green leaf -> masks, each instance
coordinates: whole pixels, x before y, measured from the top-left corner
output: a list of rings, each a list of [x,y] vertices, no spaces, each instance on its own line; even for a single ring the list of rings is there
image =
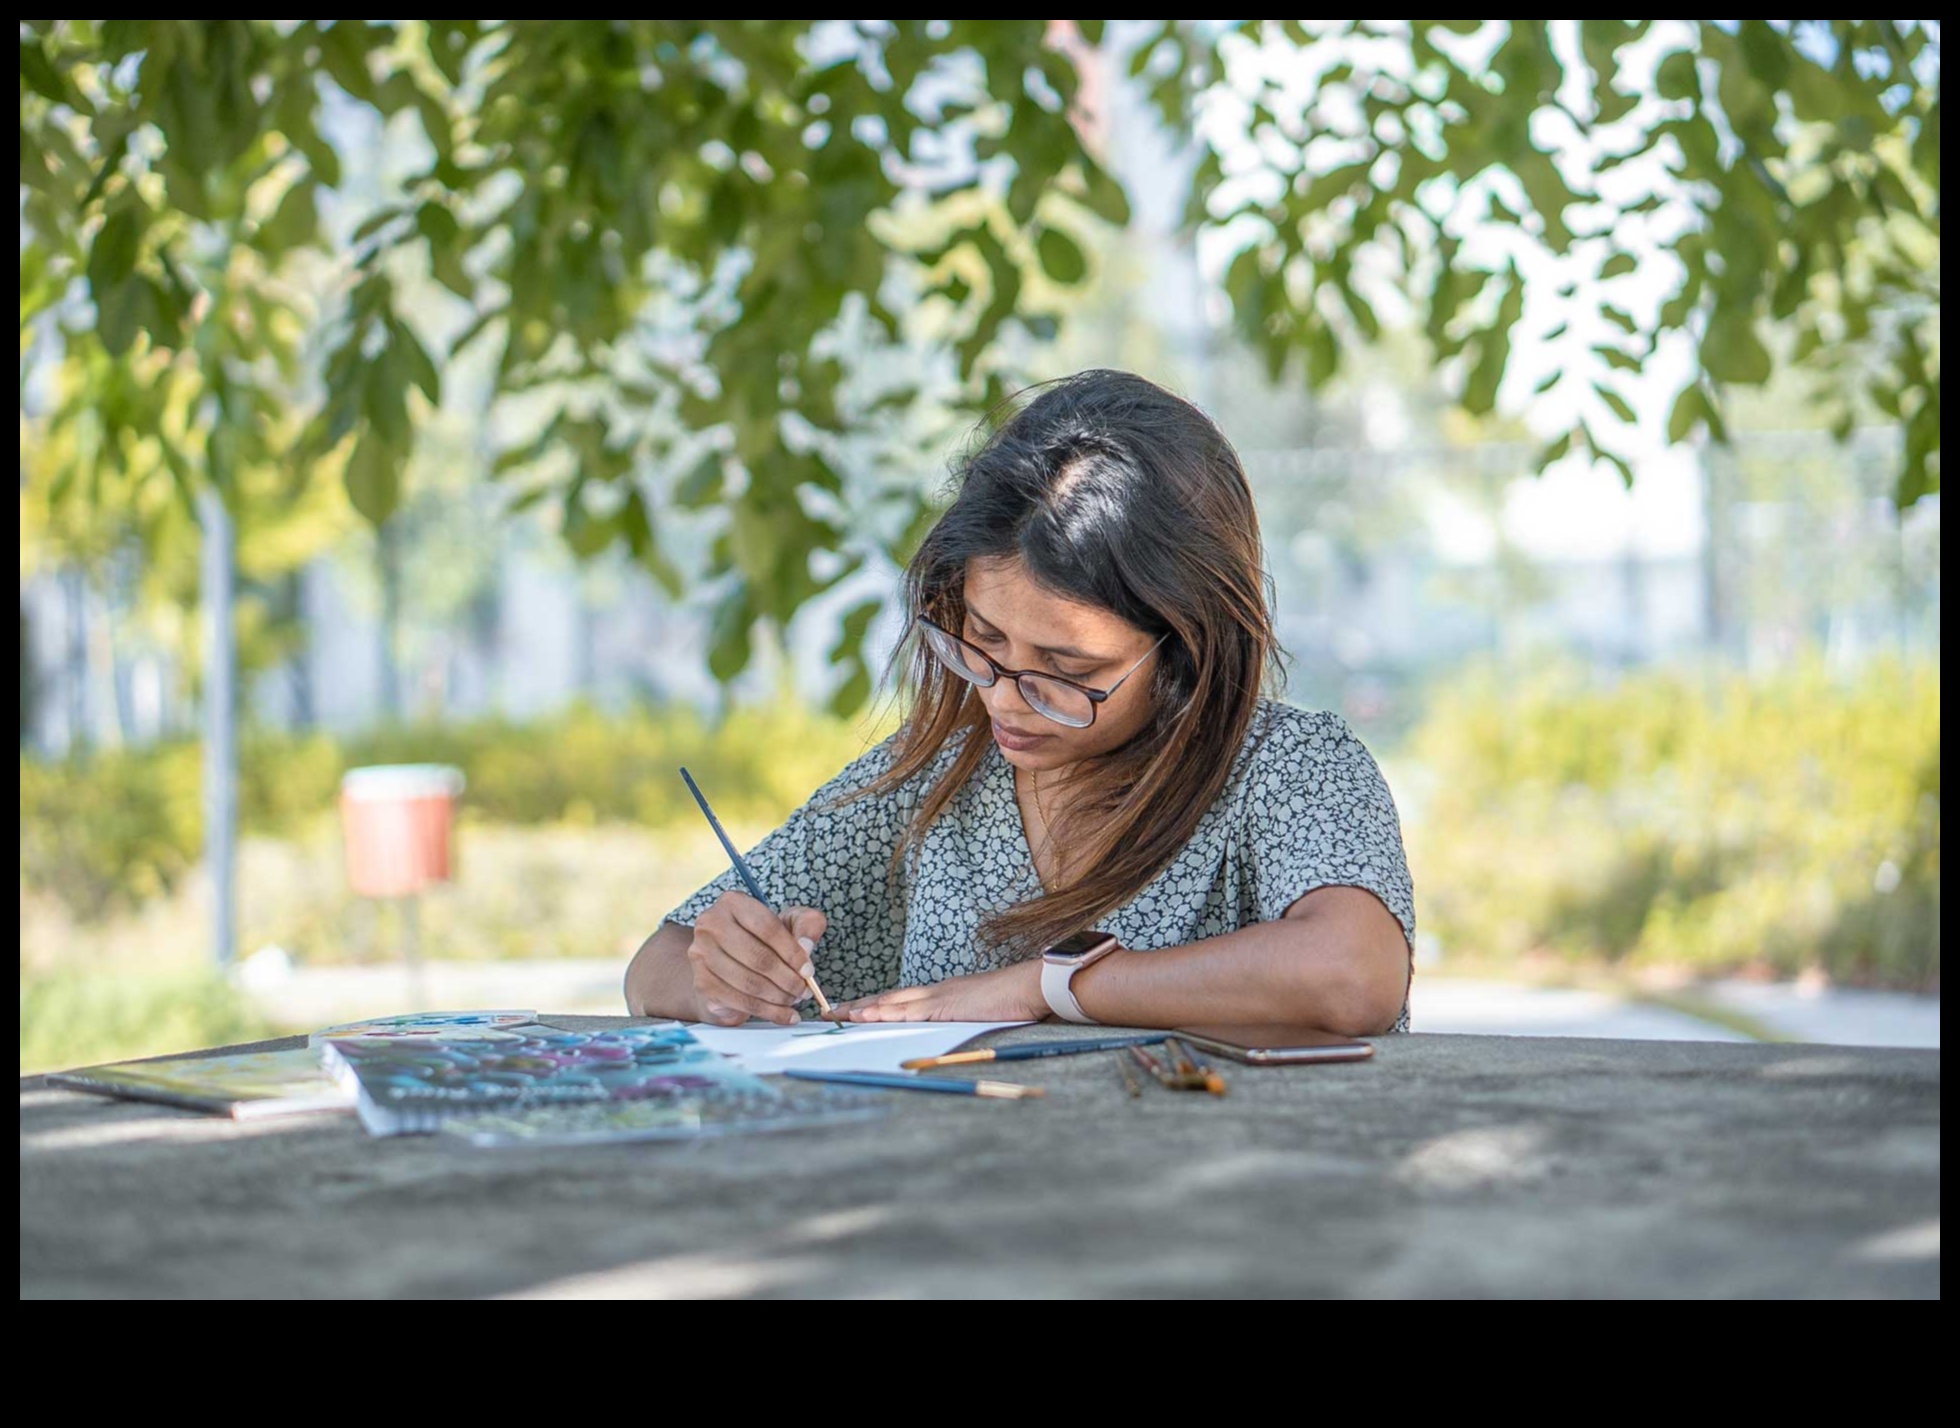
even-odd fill
[[[684,509],[700,509],[713,505],[721,498],[724,478],[724,457],[718,452],[710,452],[684,477],[677,483],[674,492],[674,503]]]
[[[1037,253],[1044,273],[1056,283],[1072,286],[1082,281],[1087,271],[1087,263],[1082,251],[1069,236],[1052,227],[1046,227],[1041,232],[1037,242]]]
[[[575,481],[563,497],[561,536],[574,555],[581,561],[591,560],[612,544],[617,533],[614,523],[609,519],[594,518],[583,505],[584,481]]]
[[[88,107],[49,61],[39,39],[23,36],[20,41],[20,77],[22,84],[54,103],[87,112]]]
[[[399,206],[389,205],[382,208],[370,216],[357,227],[351,236],[350,242],[357,246],[391,224],[396,222],[405,216],[405,210]]]
[[[97,333],[104,346],[112,355],[120,356],[129,349],[137,333],[143,326],[149,295],[146,281],[139,277],[104,287],[98,286],[92,290],[97,310]]]
[[[1365,181],[1368,173],[1376,161],[1376,156],[1372,154],[1367,158],[1337,167],[1314,178],[1293,206],[1294,212],[1303,217],[1319,212],[1338,198],[1346,196]]]
[[[87,268],[88,283],[97,291],[121,285],[133,272],[144,232],[143,213],[138,204],[120,205],[109,214],[91,246]]]
[[[1637,270],[1637,261],[1632,255],[1625,253],[1616,253],[1601,268],[1598,276],[1602,279],[1609,279],[1633,273]]]
[[[396,452],[368,432],[359,437],[346,467],[345,482],[351,504],[377,528],[393,514],[399,504],[401,460]]]
[[[738,583],[716,608],[710,631],[708,664],[711,673],[718,682],[731,682],[748,664],[752,653],[751,632],[756,616],[749,589],[745,584]]]
[[[1708,329],[1700,345],[1699,354],[1703,369],[1714,379],[1724,383],[1759,384],[1768,380],[1772,370],[1771,355],[1756,333],[1753,322],[1747,312],[1731,306],[1720,306],[1711,313]]]
[[[1629,424],[1635,423],[1636,417],[1634,410],[1622,395],[1600,383],[1593,383],[1593,389],[1613,413],[1623,422]]]
[[[856,656],[861,652],[863,641],[871,624],[884,606],[880,600],[868,600],[853,607],[842,619],[839,638],[830,651],[832,662],[838,662]]]
[[[1693,52],[1689,50],[1675,50],[1663,59],[1655,74],[1656,91],[1663,99],[1700,101],[1701,89]]]
[[[366,57],[375,44],[375,35],[365,21],[337,20],[320,35],[319,48],[321,61],[334,81],[353,98],[380,107],[380,96]]]
[[[832,712],[842,717],[850,716],[863,706],[870,694],[871,678],[868,664],[864,657],[863,646],[868,629],[882,608],[882,601],[870,600],[853,607],[843,618],[839,638],[830,651],[831,663],[847,665],[849,673],[829,702]]]
[[[869,668],[860,660],[852,666],[849,675],[827,702],[830,712],[841,718],[847,718],[862,708],[869,698],[872,686]]]
[[[254,239],[254,244],[269,253],[278,254],[313,241],[318,232],[318,218],[315,200],[315,181],[309,176],[293,184],[283,197],[277,209],[260,227]]]
[[[1634,473],[1628,461],[1622,456],[1601,447],[1595,442],[1592,447],[1596,455],[1614,467],[1620,475],[1625,488],[1630,489],[1634,483]]]
[[[1698,384],[1690,384],[1679,393],[1671,409],[1667,425],[1667,436],[1670,443],[1684,441],[1705,418],[1706,403]]]
[[[425,348],[408,325],[400,321],[394,321],[389,324],[394,347],[398,350],[406,369],[409,381],[419,388],[432,405],[439,406],[441,402],[441,388],[439,375]]]
[[[475,284],[463,263],[465,245],[458,220],[448,208],[438,203],[426,202],[418,208],[416,216],[417,229],[428,245],[432,275],[451,291],[466,299],[474,300]]]
[[[1478,335],[1478,355],[1467,376],[1461,401],[1465,409],[1475,415],[1485,415],[1494,410],[1498,392],[1511,350],[1511,332],[1523,310],[1523,282],[1513,269],[1508,275],[1508,285],[1493,326]]]

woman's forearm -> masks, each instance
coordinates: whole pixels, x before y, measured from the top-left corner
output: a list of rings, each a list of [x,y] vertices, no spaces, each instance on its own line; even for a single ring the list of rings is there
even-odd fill
[[[642,945],[630,963],[623,983],[628,1014],[634,1016],[664,1017],[690,1021],[702,1020],[687,956],[693,929],[667,921]]]
[[[1395,1023],[1407,991],[1408,945],[1399,924],[1377,897],[1357,888],[1333,887],[1316,890],[1294,904],[1285,917],[1185,946],[1143,952],[1119,951],[1077,974],[1071,988],[1084,1012],[1101,1024],[1143,1026],[1254,1023],[1301,1024],[1352,1035],[1379,1034]]]

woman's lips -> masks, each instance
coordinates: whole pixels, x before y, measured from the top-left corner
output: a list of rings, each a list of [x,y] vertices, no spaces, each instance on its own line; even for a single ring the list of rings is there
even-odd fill
[[[997,723],[991,725],[994,737],[1001,746],[1010,750],[1023,751],[1034,747],[1053,736],[1046,734],[1030,734],[1009,729]]]

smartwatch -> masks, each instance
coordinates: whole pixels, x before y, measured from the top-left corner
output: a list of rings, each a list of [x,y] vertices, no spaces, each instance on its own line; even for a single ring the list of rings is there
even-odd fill
[[[1083,1012],[1071,990],[1070,983],[1077,973],[1105,957],[1121,945],[1113,934],[1088,929],[1072,935],[1044,949],[1042,956],[1041,990],[1048,1005],[1055,1014],[1070,1022],[1094,1025],[1093,1019]]]

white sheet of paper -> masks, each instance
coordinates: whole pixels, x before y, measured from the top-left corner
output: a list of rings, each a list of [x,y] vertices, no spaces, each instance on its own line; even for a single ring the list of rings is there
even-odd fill
[[[811,1021],[792,1028],[758,1020],[732,1028],[696,1022],[687,1027],[701,1044],[736,1059],[745,1071],[766,1075],[791,1069],[897,1071],[904,1060],[942,1055],[981,1035],[1027,1022],[927,1022],[843,1024],[835,1031],[830,1023]]]

